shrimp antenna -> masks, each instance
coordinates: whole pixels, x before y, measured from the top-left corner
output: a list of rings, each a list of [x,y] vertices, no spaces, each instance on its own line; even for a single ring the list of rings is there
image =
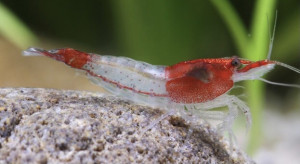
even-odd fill
[[[287,64],[281,62],[275,61],[276,64],[291,70],[295,72],[300,74],[300,69],[298,69],[294,67]]]
[[[270,81],[263,78],[258,78],[258,80],[260,80],[266,83],[274,85],[283,86],[289,87],[298,88],[300,89],[300,85],[293,84],[289,84],[274,82]]]
[[[275,20],[274,22],[273,33],[271,37],[270,24],[268,17],[267,15],[267,17],[269,29],[269,33],[270,39],[269,49],[267,57],[268,60],[270,60],[272,52],[274,38],[275,36],[275,32],[276,28],[278,11],[276,9],[275,16]],[[284,86],[298,88],[300,89],[300,85],[294,84],[289,84],[274,82],[261,78],[259,78],[257,79],[262,81],[273,85]],[[275,61],[276,64],[291,70],[295,72],[300,74],[300,70],[296,68],[281,62]]]
[[[277,21],[277,13],[278,13],[276,9],[275,18],[273,30],[273,33],[271,37],[270,24],[268,17],[267,15],[267,18],[269,27],[269,31],[270,41],[268,55],[267,54],[267,59],[270,60],[272,52],[274,38],[275,36],[275,32]]]
[[[289,84],[274,82],[261,78],[258,78],[258,80],[264,81],[264,82],[275,85],[284,86],[298,88],[300,89],[300,85],[294,84]],[[300,74],[300,69],[298,69],[296,68],[281,62],[275,61],[275,65],[276,64],[280,66],[284,67],[297,73]]]

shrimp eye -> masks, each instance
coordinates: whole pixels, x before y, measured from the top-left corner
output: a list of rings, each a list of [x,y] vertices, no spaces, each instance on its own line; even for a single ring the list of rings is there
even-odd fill
[[[241,64],[240,60],[238,58],[234,58],[231,62],[231,65],[235,67],[239,67]]]

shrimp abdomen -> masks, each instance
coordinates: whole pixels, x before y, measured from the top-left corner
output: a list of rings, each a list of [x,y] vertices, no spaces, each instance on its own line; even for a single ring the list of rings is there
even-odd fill
[[[143,94],[153,96],[161,96],[166,95],[166,90],[165,86],[166,82],[165,77],[165,66],[156,66],[143,62],[136,61],[128,58],[122,57],[107,56],[103,56],[91,54],[91,60],[82,68],[87,71],[90,76],[93,77],[93,81],[95,82],[95,78],[101,80],[102,82],[99,81],[99,84],[104,82],[119,88],[132,91],[139,94]]]

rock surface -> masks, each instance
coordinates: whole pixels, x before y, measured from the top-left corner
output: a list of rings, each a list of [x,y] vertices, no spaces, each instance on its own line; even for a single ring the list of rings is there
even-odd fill
[[[115,97],[93,93],[78,91],[64,91],[48,89],[16,88],[2,88],[0,91],[0,163],[219,163],[253,163],[241,151],[236,149],[231,152],[228,150],[228,146],[217,132],[207,124],[203,123],[196,127],[190,125],[179,117],[173,116],[165,119],[148,131],[142,135],[140,131],[151,122],[158,118],[162,114],[161,110],[138,105]]]

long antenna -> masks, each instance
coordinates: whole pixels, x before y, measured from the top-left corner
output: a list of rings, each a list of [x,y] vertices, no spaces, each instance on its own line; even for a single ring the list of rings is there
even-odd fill
[[[299,88],[300,90],[300,85],[294,84],[288,84],[275,82],[267,80],[263,78],[258,78],[258,80],[260,80],[269,84],[281,86],[291,87],[295,88]]]
[[[271,35],[270,32],[271,34],[270,29],[270,23],[268,18],[267,16],[269,27],[269,32],[270,40],[269,49],[267,57],[268,60],[270,60],[272,52],[274,38],[275,36],[275,32],[277,20],[277,15],[278,11],[276,9],[275,18],[274,24],[272,37]]]
[[[275,35],[275,30],[276,28],[278,11],[276,9],[275,16],[275,20],[274,22],[273,33],[271,37],[270,24],[268,17],[269,16],[267,16],[269,28],[269,32],[270,40],[269,49],[267,57],[267,58],[269,61],[271,56],[273,45],[273,43]],[[274,82],[261,78],[258,78],[258,80],[260,80],[270,84],[282,86],[298,88],[300,89],[300,85],[294,84],[289,84]],[[296,68],[281,62],[275,61],[276,64],[291,70],[295,72],[300,74],[300,70]]]
[[[275,85],[284,86],[296,88],[299,88],[300,90],[300,85],[294,84],[289,84],[274,82],[261,78],[258,78],[258,80],[264,81],[264,82]],[[294,67],[287,64],[276,61],[275,60],[275,64],[286,68],[299,74],[300,74],[300,69],[298,69]]]
[[[294,67],[287,64],[276,61],[275,62],[276,64],[291,70],[295,72],[300,74],[300,69],[298,69]]]

